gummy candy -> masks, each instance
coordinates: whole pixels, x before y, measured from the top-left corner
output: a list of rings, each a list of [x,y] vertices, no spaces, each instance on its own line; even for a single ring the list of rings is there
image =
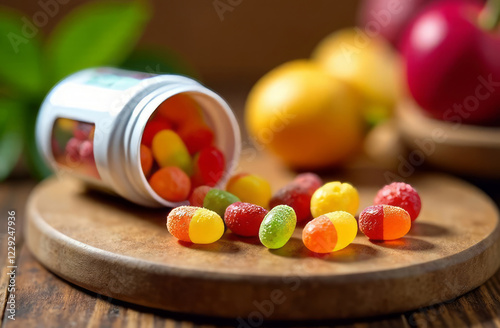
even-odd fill
[[[211,210],[223,217],[225,213],[227,207],[232,204],[241,200],[234,195],[226,191],[218,189],[211,189],[206,195],[203,202],[203,207]]]
[[[307,223],[303,230],[302,237],[305,246],[310,250],[317,253],[328,253],[342,249],[349,245],[355,239],[358,229],[356,220],[351,214],[344,211],[337,211],[324,214]]]
[[[262,244],[268,248],[273,249],[277,249],[283,247],[291,237],[296,226],[296,215],[294,210],[290,206],[284,205],[278,205],[269,211],[265,217],[259,229],[259,238]]]
[[[272,194],[271,186],[266,180],[261,177],[257,175],[253,174],[242,173],[234,176],[229,180],[226,186],[226,190],[239,197],[242,201],[258,205],[262,207],[268,207]]]
[[[227,227],[234,233],[238,235],[247,237],[259,235],[259,229],[262,222],[268,211],[262,207],[254,204],[240,202],[236,202],[227,207],[224,217],[224,221]]]
[[[401,182],[395,182],[385,186],[379,190],[376,196],[374,201],[374,205],[391,205],[400,207],[406,210],[410,216],[411,220],[414,221],[418,216],[420,212],[421,208],[421,201],[420,197],[418,193],[411,185]]]
[[[190,242],[198,244],[207,244],[212,243],[220,239],[224,232],[224,224],[221,217],[216,213],[207,209],[193,206],[181,206],[171,210],[167,217],[167,229],[172,235],[178,239],[186,242]]]
[[[353,186],[348,183],[342,183],[338,181],[327,183],[315,191],[311,199],[311,212],[314,218],[324,214],[336,211],[345,211],[355,216],[359,206],[359,196],[357,191]]]
[[[411,219],[407,211],[399,207],[388,205],[374,205],[366,208],[362,211],[359,217],[359,229],[369,238],[375,240],[392,240],[401,238],[407,234],[411,227]]]
[[[153,174],[149,180],[149,183],[151,187],[159,196],[168,201],[177,202],[183,201],[187,199],[190,191],[191,185],[190,180],[186,173],[179,168],[174,166],[166,167],[160,169]]]

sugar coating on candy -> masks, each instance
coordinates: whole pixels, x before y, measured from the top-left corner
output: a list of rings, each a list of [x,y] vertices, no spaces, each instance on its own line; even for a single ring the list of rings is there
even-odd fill
[[[200,208],[197,207],[189,206],[181,206],[175,208],[171,210],[167,217],[167,228],[170,234],[171,234],[178,239],[187,242],[191,242],[189,235],[189,228],[191,219],[196,211]]]
[[[359,220],[359,228],[365,235],[371,239],[376,240],[384,240],[383,231],[384,211],[382,205],[374,205],[366,208],[360,213]]]
[[[154,158],[160,167],[173,166],[179,167],[181,169],[189,175],[192,171],[192,163],[190,155],[186,147],[180,137],[172,130],[162,130],[154,136],[152,144],[152,151]]]
[[[203,203],[206,195],[212,188],[212,187],[204,185],[205,186],[199,186],[194,189],[189,198],[190,205],[193,206],[203,207]]]
[[[179,240],[201,244],[206,244],[214,242],[220,239],[224,232],[224,225],[221,217],[214,212],[203,208],[191,206],[182,206],[173,209],[167,216],[167,228],[170,233]]]
[[[162,168],[154,173],[151,177],[149,181],[150,186],[159,196],[168,201],[179,202],[187,199],[191,188],[191,183],[189,177],[179,168],[174,166]]]
[[[225,158],[222,152],[216,147],[211,146],[205,148],[198,153],[195,157],[194,164],[194,173],[192,177],[193,185],[197,186],[202,185],[215,186],[222,177],[225,169]]]
[[[241,200],[234,195],[226,191],[218,189],[211,189],[206,195],[203,203],[203,207],[211,210],[215,212],[220,216],[223,217],[225,213],[227,207],[232,204]]]
[[[420,212],[421,208],[421,201],[420,197],[418,193],[411,185],[401,182],[395,182],[385,186],[379,190],[376,196],[374,201],[374,205],[389,205],[401,207],[407,211],[413,221],[417,218]]]
[[[411,219],[407,211],[399,207],[388,205],[376,205],[368,207],[362,211],[359,217],[359,229],[369,238],[375,240],[392,240],[401,238],[407,234],[411,227]]]
[[[227,227],[234,233],[238,235],[247,237],[259,235],[259,229],[262,222],[268,211],[262,207],[254,204],[240,202],[236,202],[227,207],[224,217],[224,221]]]
[[[303,242],[306,247],[310,250],[317,253],[330,253],[335,247],[337,243],[337,232],[330,218],[325,215],[322,215],[318,217],[307,223],[303,230],[302,237]]]
[[[294,210],[290,207],[286,205],[278,205],[268,212],[261,225],[259,231],[259,238],[262,244],[268,248],[273,249],[277,249],[283,247],[291,237],[296,226],[296,215]]]
[[[338,181],[327,183],[315,191],[311,199],[311,212],[314,218],[330,212],[343,211],[350,213],[351,215],[355,215],[359,206],[359,196],[357,191],[353,186],[348,183],[342,183]]]
[[[146,146],[142,144],[141,143],[140,150],[140,157],[141,165],[143,173],[147,178],[151,172],[152,167],[153,163],[153,158],[151,150]]]
[[[411,219],[407,211],[399,207],[388,205],[383,205],[384,216],[383,229],[383,234],[384,240],[390,240],[397,239],[402,237],[408,233],[411,227]]]
[[[216,213],[210,210],[203,208],[199,208],[193,215],[189,224],[189,236],[192,242],[198,244],[207,244],[212,243],[220,239],[224,233],[224,224],[222,218]]]
[[[241,201],[250,203],[258,205],[262,207],[267,207],[272,196],[272,192],[270,184],[264,179],[257,175],[244,173],[233,176],[229,181],[226,186],[226,190],[237,196]]]
[[[321,178],[316,174],[308,172],[306,173],[302,173],[296,176],[293,182],[303,187],[308,189],[311,194],[315,191],[322,186],[323,183]]]

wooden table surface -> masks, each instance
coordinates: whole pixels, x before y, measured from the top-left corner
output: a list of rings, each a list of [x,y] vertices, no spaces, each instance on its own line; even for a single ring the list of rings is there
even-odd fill
[[[4,264],[0,273],[0,307],[2,311],[2,327],[11,328],[52,327],[208,327],[239,327],[239,321],[174,313],[145,308],[112,299],[84,290],[61,279],[46,269],[36,261],[23,242],[22,229],[25,212],[25,204],[30,191],[36,185],[35,181],[22,179],[12,179],[0,184],[0,263]],[[309,322],[265,322],[263,326],[326,327],[452,327],[472,326],[500,327],[500,270],[484,285],[460,297],[443,303],[406,313],[388,316],[349,321]],[[16,262],[17,268],[15,297],[16,303],[16,312],[15,321],[9,319],[6,304],[9,282],[7,263],[7,227],[8,213],[11,209],[16,211]],[[498,206],[500,203],[500,181],[473,180],[472,182],[491,196]],[[242,107],[242,101],[230,104],[234,107]]]

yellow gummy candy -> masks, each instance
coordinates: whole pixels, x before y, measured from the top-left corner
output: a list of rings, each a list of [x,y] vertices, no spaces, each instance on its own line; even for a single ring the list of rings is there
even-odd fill
[[[216,213],[212,211],[205,209],[199,208],[195,213],[191,219],[189,226],[189,237],[193,243],[200,244],[207,244],[212,243],[220,239],[224,232],[224,224],[221,217]]]
[[[359,196],[357,191],[353,186],[348,183],[342,183],[338,181],[330,182],[324,185],[315,191],[311,199],[311,212],[314,218],[330,212],[341,211],[345,211],[355,216],[359,206]]]
[[[265,208],[268,208],[269,201],[272,196],[272,190],[270,184],[264,179],[256,175],[250,174],[252,175],[246,175],[236,176],[231,179],[226,186],[226,190],[231,193],[238,197],[241,201],[258,205]]]
[[[335,211],[337,212],[326,213],[325,215],[330,219],[334,226],[337,232],[337,242],[333,251],[337,251],[346,247],[354,240],[357,234],[358,229],[357,222],[353,215],[344,211]]]
[[[180,137],[172,130],[162,130],[155,135],[152,142],[152,149],[153,155],[156,161],[161,167],[174,166],[181,168],[186,174],[191,175],[192,171],[192,163],[190,155],[185,145]]]

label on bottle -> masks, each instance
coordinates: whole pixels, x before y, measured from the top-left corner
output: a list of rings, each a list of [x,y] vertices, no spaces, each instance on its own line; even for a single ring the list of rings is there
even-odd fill
[[[134,86],[138,84],[142,80],[125,76],[120,76],[112,74],[103,74],[101,75],[97,75],[93,76],[88,80],[87,80],[85,84],[114,90],[125,90]]]

